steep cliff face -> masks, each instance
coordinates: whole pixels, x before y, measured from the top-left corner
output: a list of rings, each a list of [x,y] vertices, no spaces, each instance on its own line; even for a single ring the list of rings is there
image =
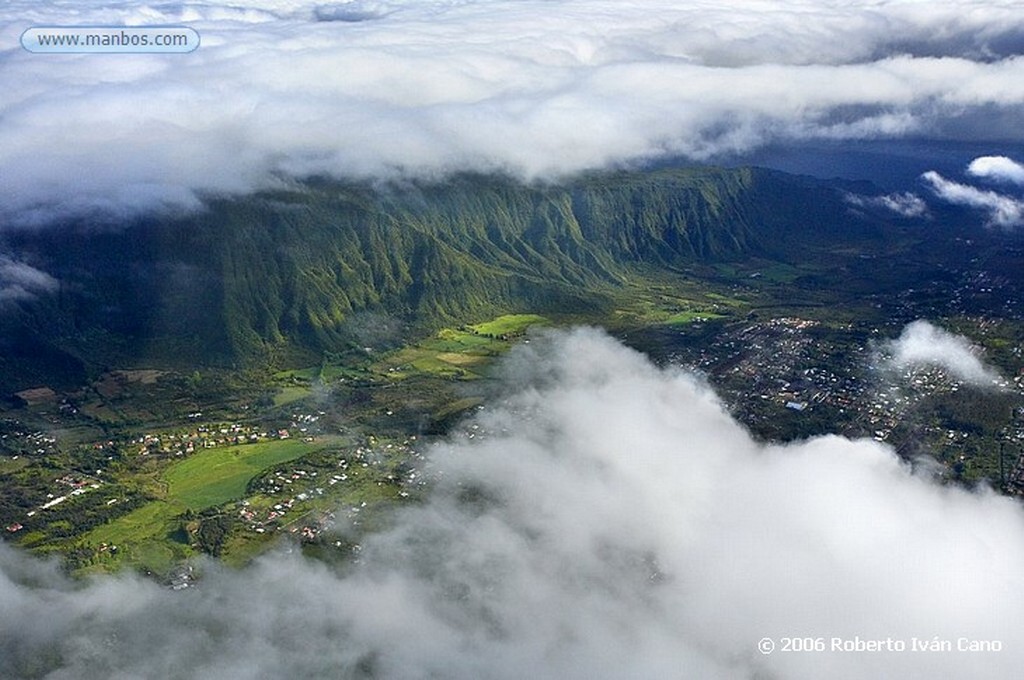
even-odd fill
[[[205,212],[183,218],[150,220],[101,230],[82,225],[11,235],[8,245],[62,282],[59,293],[4,315],[7,355],[58,354],[71,363],[100,364],[121,361],[243,363],[277,345],[329,350],[349,342],[345,321],[356,311],[382,312],[425,328],[460,319],[511,310],[578,311],[600,309],[611,289],[635,266],[670,267],[694,260],[730,260],[754,255],[794,259],[802,248],[877,235],[872,225],[851,215],[839,190],[820,182],[757,169],[674,169],[587,175],[559,185],[532,186],[497,177],[458,176],[441,183],[378,187],[321,182],[240,199],[212,199]]]

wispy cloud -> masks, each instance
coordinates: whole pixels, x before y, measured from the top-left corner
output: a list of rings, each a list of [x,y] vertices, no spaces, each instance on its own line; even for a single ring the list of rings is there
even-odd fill
[[[1017,227],[1024,224],[1024,201],[995,191],[979,189],[975,187],[947,179],[935,171],[928,171],[921,176],[938,197],[950,203],[980,209],[988,214],[990,224],[1006,228]]]
[[[866,196],[854,194],[846,194],[847,203],[858,207],[880,209],[908,218],[926,217],[929,213],[927,205],[923,199],[911,192],[903,192],[876,196]]]
[[[44,293],[51,293],[57,290],[59,283],[54,277],[22,261],[17,260],[5,255],[0,255],[0,303],[33,299]]]
[[[295,555],[275,555],[239,573],[209,567],[199,588],[173,593],[129,576],[70,584],[51,568],[19,556],[0,543],[0,676],[95,677],[290,677],[471,678],[776,677],[794,680],[878,678],[1015,677],[1024,659],[1024,594],[1018,586],[1024,563],[1024,512],[1015,500],[942,486],[914,474],[885,445],[830,436],[779,447],[758,444],[729,415],[707,387],[684,373],[661,369],[594,330],[578,330],[519,347],[506,368],[519,381],[513,394],[482,412],[474,440],[456,438],[430,452],[437,481],[430,499],[395,516],[392,527],[364,541],[359,564],[341,572]],[[899,640],[904,652],[833,652],[833,640]],[[782,653],[783,637],[822,639],[823,652]],[[958,640],[998,640],[1001,652],[956,652]],[[914,641],[949,640],[950,652],[912,652]],[[761,655],[756,644],[767,636],[780,645],[773,655]]]
[[[141,4],[121,1],[12,0],[0,7],[0,36],[11,46],[29,25],[120,23],[136,25],[188,24],[202,34],[202,48],[188,55],[40,55],[10,49],[0,57],[0,209],[7,220],[38,221],[69,213],[195,208],[203,193],[240,193],[306,174],[364,177],[443,173],[458,169],[497,170],[533,178],[675,155],[704,160],[796,138],[861,139],[975,129],[1006,139],[1022,138],[1015,117],[1001,115],[1024,103],[1024,61],[1019,50],[1024,18],[1013,2],[838,2],[780,1],[672,3],[655,0],[324,2],[273,0]]]

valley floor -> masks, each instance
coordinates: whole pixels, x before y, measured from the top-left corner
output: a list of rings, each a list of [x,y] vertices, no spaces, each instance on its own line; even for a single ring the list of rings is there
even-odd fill
[[[77,390],[61,392],[42,386],[20,393],[19,404],[0,413],[0,523],[5,538],[35,552],[59,554],[72,572],[89,573],[133,567],[180,589],[193,580],[189,559],[205,553],[239,566],[282,538],[320,555],[344,560],[359,551],[360,535],[386,524],[390,507],[416,502],[430,483],[423,461],[427,445],[441,435],[480,436],[463,416],[485,408],[500,386],[493,376],[496,359],[547,327],[586,323],[599,325],[656,361],[703,373],[735,417],[762,440],[783,441],[830,433],[887,441],[908,461],[931,455],[949,483],[988,483],[1012,494],[1024,492],[1024,321],[1019,290],[1002,280],[979,286],[976,271],[945,278],[928,277],[926,267],[888,290],[876,279],[873,294],[823,284],[821,265],[801,267],[754,261],[638,277],[625,285],[614,311],[601,317],[512,314],[411,339],[398,347],[370,347],[326,357],[315,366],[279,367],[271,372],[113,370]],[[1006,379],[1002,390],[976,390],[931,367],[889,376],[878,370],[878,342],[898,335],[904,323],[924,317],[971,338]]]

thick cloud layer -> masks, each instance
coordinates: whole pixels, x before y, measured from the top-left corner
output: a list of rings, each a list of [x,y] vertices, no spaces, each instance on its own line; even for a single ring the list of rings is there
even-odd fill
[[[1024,566],[1024,513],[1016,500],[940,486],[916,476],[884,444],[827,437],[785,446],[759,446],[727,413],[706,386],[683,372],[660,369],[595,330],[576,330],[519,347],[506,364],[513,395],[485,411],[478,423],[488,436],[451,442],[431,452],[437,484],[429,500],[397,516],[393,527],[364,544],[359,563],[346,576],[294,555],[270,556],[242,573],[212,569],[197,588],[175,593],[132,578],[104,579],[77,586],[0,545],[0,675],[57,678],[203,678],[350,677],[409,678],[835,678],[1014,678],[1024,662],[1024,593],[1018,583]],[[842,648],[872,640],[901,641],[905,651],[832,651],[835,637]],[[822,638],[826,652],[783,652],[785,637]],[[962,640],[998,640],[1002,651],[958,652]],[[948,651],[912,651],[914,640],[950,642]],[[778,645],[773,655],[760,654],[757,643],[768,636]]]
[[[113,0],[11,0],[0,7],[0,62],[0,211],[6,220],[41,223],[61,214],[195,208],[203,192],[244,192],[295,176],[323,173],[340,176],[377,177],[408,173],[429,175],[463,169],[506,171],[526,177],[549,177],[582,169],[674,156],[703,160],[789,140],[886,138],[904,135],[1022,140],[1019,110],[1024,98],[1024,20],[1016,0],[925,2],[906,0],[764,0],[682,3],[653,0],[469,0],[313,2],[308,0],[243,0],[236,2],[139,3]],[[191,26],[202,35],[202,47],[187,55],[45,55],[16,49],[20,33],[31,25],[110,24]]]
[[[981,360],[980,351],[962,336],[950,333],[923,320],[918,320],[906,325],[899,338],[884,344],[884,348],[893,367],[901,370],[921,366],[935,366],[944,369],[951,377],[974,385],[990,387],[1001,381],[1000,375]]]

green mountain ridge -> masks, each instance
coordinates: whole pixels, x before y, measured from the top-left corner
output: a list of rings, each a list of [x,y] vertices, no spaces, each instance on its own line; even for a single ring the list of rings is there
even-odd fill
[[[141,220],[115,229],[78,225],[8,235],[6,246],[62,282],[59,293],[2,316],[4,386],[11,388],[46,380],[74,380],[96,368],[115,365],[239,365],[266,360],[275,353],[339,351],[360,339],[355,327],[363,313],[396,319],[425,331],[450,323],[515,311],[593,313],[609,306],[612,292],[641,268],[671,269],[693,261],[726,261],[756,256],[794,262],[806,250],[885,236],[878,222],[853,213],[843,199],[842,186],[767,170],[702,168],[589,174],[555,185],[528,185],[498,176],[459,175],[440,183],[417,182],[383,187],[320,180],[244,198],[210,200],[204,212],[184,217]]]

